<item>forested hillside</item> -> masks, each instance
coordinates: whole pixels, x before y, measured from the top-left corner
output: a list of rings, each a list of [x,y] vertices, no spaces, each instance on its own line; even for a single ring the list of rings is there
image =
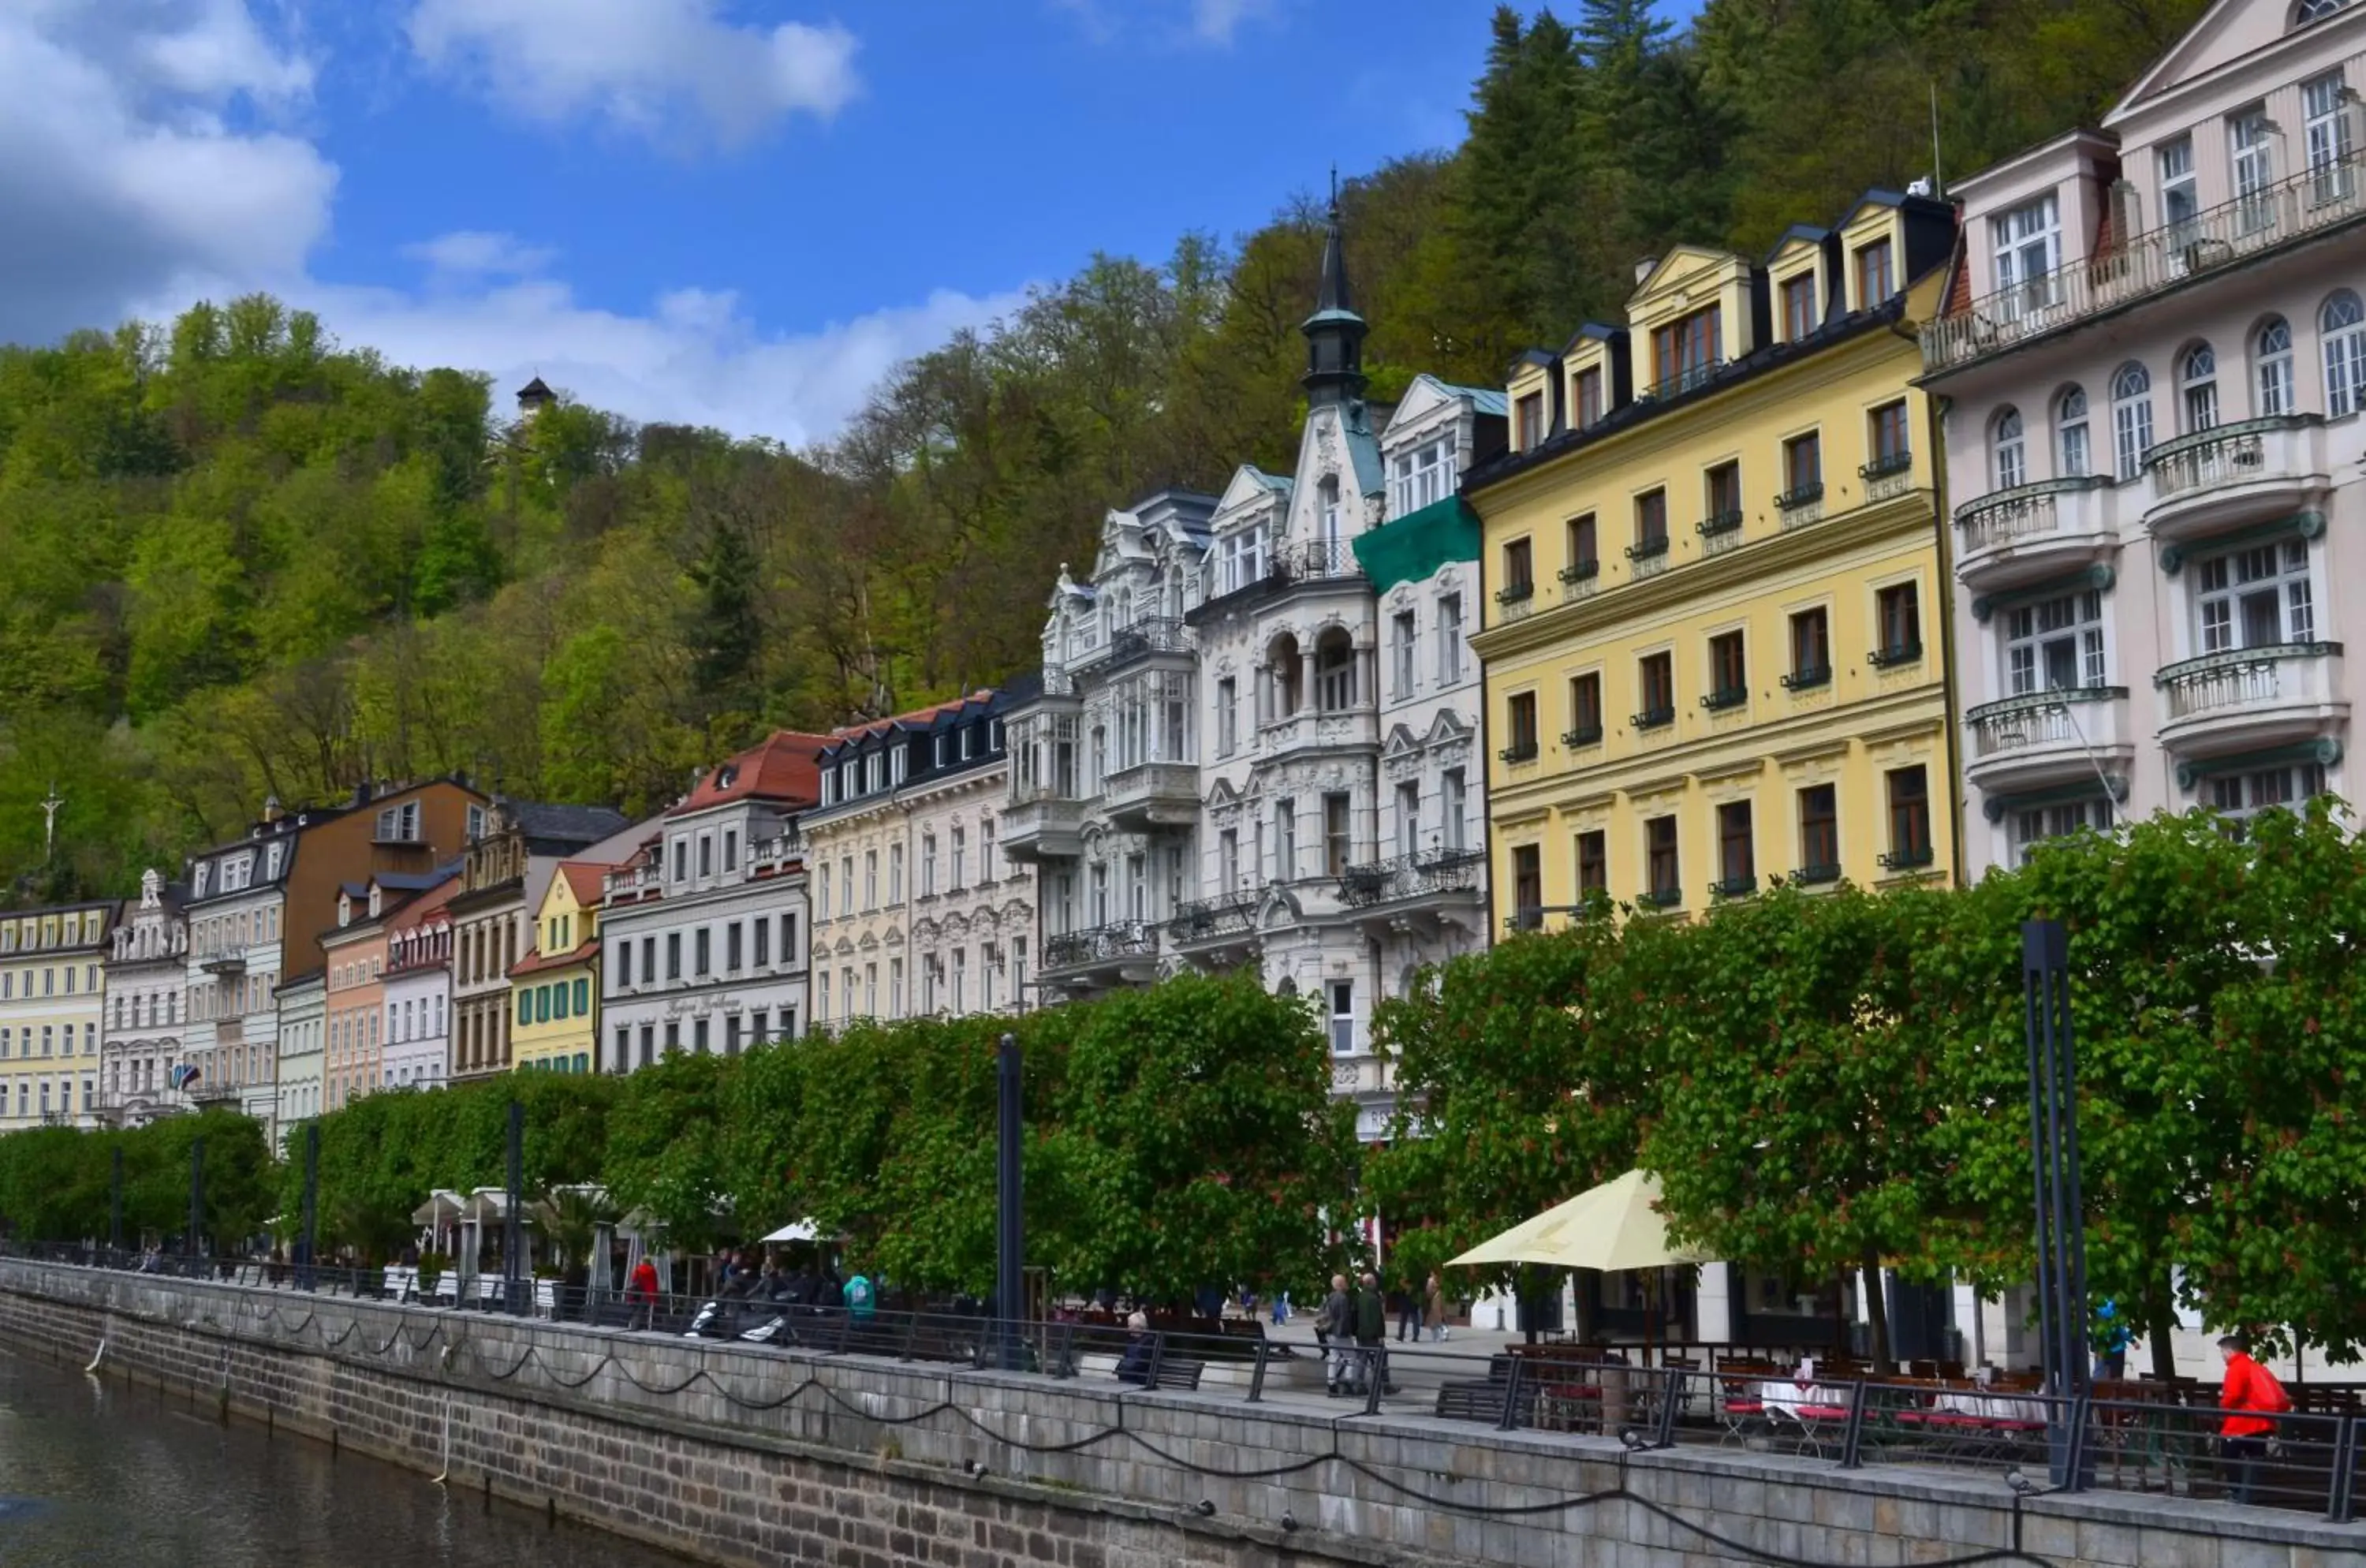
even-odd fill
[[[1164,481],[1215,486],[1236,461],[1282,462],[1296,440],[1300,321],[1314,294],[1320,214],[1301,196],[1261,230],[1227,243],[1195,231],[1187,197],[1174,213],[1181,241],[1163,263],[1101,255],[988,333],[963,336],[899,369],[832,446],[796,454],[744,435],[629,423],[564,400],[525,422],[479,376],[398,367],[260,297],[0,355],[0,896],[25,898],[126,890],[142,866],[239,829],[271,794],[290,804],[346,792],[356,780],[459,769],[513,794],[655,807],[680,790],[691,768],[774,724],[822,727],[1004,678],[1031,662],[1047,586],[1061,561],[1087,559],[1101,510]],[[1682,238],[1763,250],[1788,221],[1832,218],[1858,190],[1931,174],[1934,90],[1944,172],[1953,176],[2094,116],[2202,10],[2203,0],[1708,0],[1686,32],[1654,24],[1641,0],[1583,0],[1571,20],[1500,11],[1463,145],[1349,178],[1341,195],[1378,397],[1425,368],[1485,385],[1520,346],[1560,343],[1582,318],[1617,310],[1639,257]],[[44,863],[40,798],[53,782],[63,797],[55,858]]]

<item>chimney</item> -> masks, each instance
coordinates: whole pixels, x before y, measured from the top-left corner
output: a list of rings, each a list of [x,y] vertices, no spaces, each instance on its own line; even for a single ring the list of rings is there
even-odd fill
[[[369,780],[364,779],[355,784],[352,804],[356,807],[367,805],[373,797],[373,785]]]
[[[1636,262],[1634,269],[1635,283],[1639,286],[1647,281],[1651,272],[1659,264],[1661,258],[1654,256],[1645,256]]]
[[[267,795],[263,807],[262,820],[266,825],[276,825],[287,815],[276,795]]]

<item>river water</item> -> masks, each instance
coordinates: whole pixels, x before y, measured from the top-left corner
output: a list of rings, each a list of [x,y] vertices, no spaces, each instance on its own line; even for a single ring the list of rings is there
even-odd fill
[[[422,1474],[344,1452],[332,1458],[329,1445],[235,1418],[223,1427],[202,1398],[194,1411],[185,1398],[56,1367],[0,1346],[0,1564],[114,1568],[296,1568],[310,1564],[400,1564],[402,1568],[682,1568],[683,1561],[564,1520],[553,1527],[541,1513],[496,1503],[488,1510],[479,1493],[440,1489]]]

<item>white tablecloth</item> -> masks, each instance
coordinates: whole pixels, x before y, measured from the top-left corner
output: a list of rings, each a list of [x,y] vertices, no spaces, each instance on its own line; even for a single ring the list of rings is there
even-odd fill
[[[2047,1418],[2045,1405],[2042,1401],[2026,1397],[1965,1391],[1950,1391],[1938,1395],[1932,1407],[1938,1412],[1972,1416],[1992,1422],[2022,1422],[2044,1425]]]
[[[1845,1408],[1850,1396],[1848,1389],[1776,1380],[1761,1382],[1758,1386],[1760,1400],[1769,1414],[1778,1413],[1796,1420],[1801,1419],[1801,1407]]]

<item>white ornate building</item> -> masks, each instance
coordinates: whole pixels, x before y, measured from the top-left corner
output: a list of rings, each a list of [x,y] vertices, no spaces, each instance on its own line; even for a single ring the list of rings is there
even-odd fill
[[[101,1052],[99,1111],[103,1119],[114,1125],[137,1126],[188,1108],[188,1098],[173,1083],[173,1068],[182,1058],[182,1032],[186,1019],[187,927],[176,891],[152,868],[142,874],[141,897],[110,933],[111,946],[105,966],[105,1006]]]
[[[1255,962],[1269,987],[1313,999],[1336,1055],[1335,1085],[1358,1100],[1362,1136],[1382,1136],[1392,1100],[1369,1047],[1374,1000],[1407,987],[1419,966],[1485,945],[1483,770],[1479,761],[1480,669],[1467,641],[1477,595],[1477,525],[1454,495],[1458,474],[1504,445],[1504,397],[1418,377],[1393,412],[1368,404],[1359,354],[1366,324],[1351,310],[1335,213],[1316,311],[1307,321],[1309,411],[1295,471],[1285,479],[1244,465],[1217,500],[1169,491],[1109,516],[1089,582],[1061,577],[1045,632],[1044,696],[1014,711],[1012,787],[1004,832],[1009,852],[1042,863],[1043,982],[1058,993],[1081,997],[1188,965],[1219,970]]]

